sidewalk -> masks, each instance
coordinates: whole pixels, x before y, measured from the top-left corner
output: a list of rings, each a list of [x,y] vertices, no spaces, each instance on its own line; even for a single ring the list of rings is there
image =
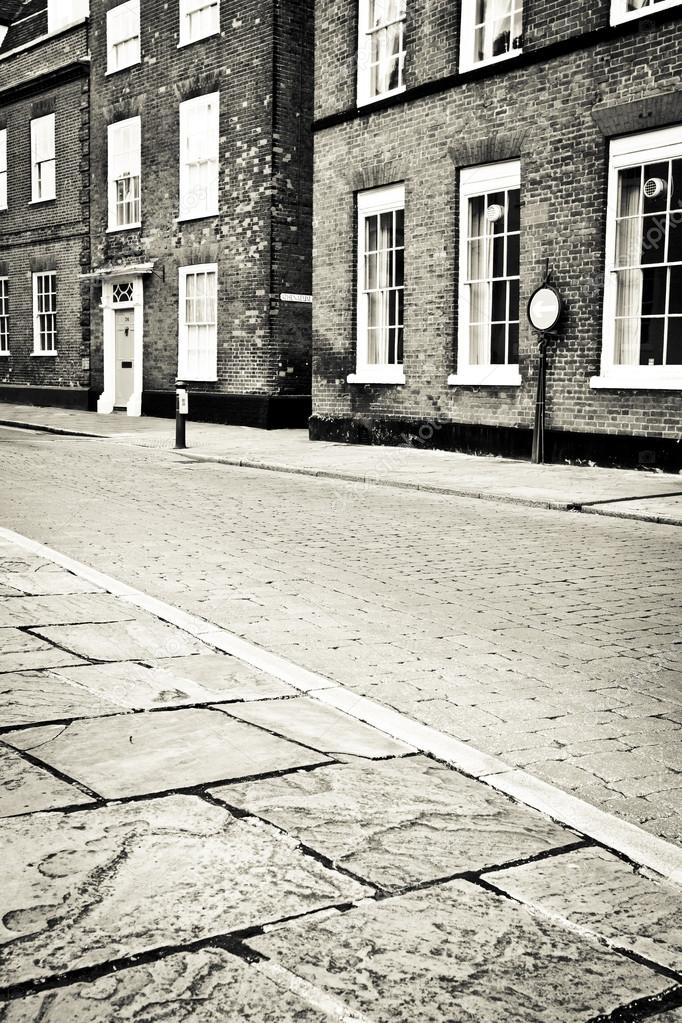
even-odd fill
[[[602,1020],[677,1019],[682,1000],[682,892],[681,850],[503,764],[465,744],[351,693],[343,687],[78,562],[3,530],[0,534],[0,810],[4,877],[0,892],[0,1022],[111,1023],[132,1019],[196,1023],[242,1020],[257,1023],[448,1023],[595,1023]]]
[[[682,525],[682,476],[640,471],[557,465],[536,466],[522,461],[411,448],[354,446],[327,442],[309,442],[306,431],[263,431],[250,428],[189,422],[188,427],[188,448],[185,458],[353,481],[363,484],[398,487],[565,510]],[[171,449],[174,444],[174,425],[171,420],[139,418],[5,404],[0,406],[0,424],[27,427],[58,433],[93,437],[150,448]]]

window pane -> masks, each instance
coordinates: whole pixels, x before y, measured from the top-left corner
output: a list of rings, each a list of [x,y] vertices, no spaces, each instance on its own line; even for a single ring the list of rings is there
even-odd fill
[[[622,267],[638,265],[640,261],[641,239],[641,221],[638,216],[630,219],[621,220],[617,225],[616,266]]]
[[[514,189],[507,192],[507,228],[509,232],[519,231],[520,227],[520,189]]]
[[[509,282],[510,295],[509,312],[509,317],[511,321],[517,321],[519,318],[519,280],[513,280]]]
[[[643,190],[642,198],[643,204],[643,213],[648,214],[667,210],[669,166],[668,161],[664,161],[645,165],[643,171],[643,182],[648,188]],[[646,191],[653,190],[660,181],[664,182],[664,186],[660,194],[656,196],[647,196]]]
[[[669,234],[668,257],[668,262],[682,262],[682,209],[675,209],[669,216]]]
[[[670,317],[668,324],[667,355],[666,361],[668,365],[682,365],[682,317]]]
[[[507,240],[507,276],[518,276],[520,271],[520,236],[518,235],[510,235]]]
[[[504,191],[488,194],[486,202],[486,209],[493,205],[499,205],[504,211],[506,204],[506,195]],[[503,215],[500,219],[493,222],[493,232],[496,234],[503,234],[505,229],[505,216]]]
[[[377,225],[378,221],[376,216],[369,216],[365,218],[365,252],[376,251],[377,247]]]
[[[643,264],[664,263],[665,255],[666,219],[660,216],[647,216],[642,219],[642,235],[641,260]]]
[[[618,217],[630,217],[637,216],[641,211],[641,168],[639,167],[628,168],[619,172],[619,184]]]
[[[395,219],[395,245],[398,247],[404,247],[404,210],[396,210]]]
[[[519,358],[519,326],[516,322],[509,325],[509,340],[508,363],[514,365],[518,364]]]
[[[505,324],[501,323],[499,324],[493,324],[491,328],[491,347],[490,360],[492,365],[500,365],[505,363],[505,335],[506,331]]]
[[[640,320],[636,319],[617,319],[616,324],[614,354],[614,364],[619,365],[636,365],[639,361]]]
[[[495,281],[492,286],[492,312],[491,317],[492,321],[505,321],[507,314],[507,283],[503,281]]]
[[[468,236],[470,239],[484,235],[485,231],[485,196],[478,196],[469,200],[469,213]]]
[[[401,288],[404,284],[404,250],[400,249],[395,251],[395,276],[394,285]]]
[[[682,266],[678,267],[671,267],[670,272],[669,312],[672,313],[682,314]]]
[[[387,212],[380,214],[379,222],[379,249],[385,249],[392,247],[393,243],[393,212]]]
[[[497,236],[492,238],[491,242],[492,246],[492,277],[497,278],[504,276],[504,236]]]
[[[643,319],[641,323],[640,365],[661,365],[663,361],[663,347],[665,322],[663,318],[658,319]]]
[[[620,317],[630,317],[639,316],[641,311],[642,277],[642,271],[638,270],[620,271],[617,275],[616,315]]]
[[[667,269],[663,267],[653,269],[647,269],[642,272],[642,296],[641,311],[643,316],[656,315],[665,315],[666,308]]]
[[[365,290],[372,290],[377,288],[377,256],[375,252],[365,258]]]
[[[472,365],[484,365],[488,363],[488,328],[480,324],[472,324],[469,329],[469,339],[470,343],[469,356],[469,363]]]
[[[371,329],[381,326],[381,294],[378,292],[372,292],[367,296],[368,302],[368,327]]]
[[[471,285],[467,291],[470,297],[469,320],[470,323],[482,323],[488,321],[488,293],[489,285],[485,283]]]

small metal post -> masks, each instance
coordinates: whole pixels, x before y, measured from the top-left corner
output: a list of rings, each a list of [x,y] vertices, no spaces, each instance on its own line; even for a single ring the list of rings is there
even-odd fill
[[[185,382],[177,378],[175,383],[176,391],[176,426],[175,449],[186,449],[186,422],[188,411],[188,398]]]
[[[537,464],[544,464],[545,456],[545,407],[546,385],[547,351],[549,339],[544,333],[539,344],[540,356],[538,371],[537,391],[533,432],[531,462]]]

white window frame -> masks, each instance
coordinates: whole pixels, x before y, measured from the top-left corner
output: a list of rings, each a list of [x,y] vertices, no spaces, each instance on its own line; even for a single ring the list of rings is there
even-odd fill
[[[56,199],[56,118],[54,112],[41,117],[33,118],[31,122],[31,156],[32,204],[49,201]],[[49,164],[53,166],[52,188],[42,185],[42,167]],[[40,135],[44,128],[47,133],[46,152],[53,154],[40,161],[37,157],[45,154],[37,152],[41,141]]]
[[[387,212],[405,210],[405,187],[404,182],[358,193],[357,201],[357,339],[356,371],[347,376],[347,383],[405,384],[404,364],[368,364],[368,327],[367,304],[364,287],[365,265],[365,221],[367,217]]]
[[[89,0],[48,0],[48,34],[55,34],[84,20],[89,16]]]
[[[668,159],[682,157],[682,125],[624,137],[612,141],[610,148],[608,193],[601,368],[599,376],[590,378],[591,388],[682,390],[682,365],[640,366],[614,364],[617,276],[615,272],[616,254],[616,221],[618,197],[618,172],[626,167]]]
[[[9,340],[10,336],[9,329],[9,278],[6,276],[0,276],[0,357],[6,357],[10,355]]]
[[[180,0],[179,8],[180,18],[178,48],[182,47],[212,36],[220,32],[220,0]],[[192,34],[192,17],[205,11],[215,9],[215,21],[209,24],[209,29],[198,34]]]
[[[474,57],[476,19],[476,0],[462,0],[461,5],[460,34],[460,59],[459,68],[461,72],[491,65],[518,57],[523,51],[523,46],[513,48],[501,54],[487,57],[478,61]],[[521,17],[521,38],[523,38],[523,0],[509,0],[512,7],[512,25],[513,23],[513,14],[520,9]]]
[[[640,10],[627,11],[627,0],[611,0],[610,21],[611,25],[616,25],[650,15],[658,11],[670,9],[679,6],[682,0],[654,0],[654,2],[647,2]]]
[[[141,227],[141,118],[138,116],[108,125],[108,233]],[[118,213],[119,207],[126,204],[119,201],[119,183],[126,180],[130,183],[134,194],[137,181],[137,198],[129,201],[137,205],[138,218],[124,223],[118,223]],[[131,134],[131,148],[123,153],[117,149],[117,142],[126,132]]]
[[[213,263],[189,265],[179,268],[178,337],[178,378],[191,381],[212,382],[217,381],[217,334],[218,312],[218,264]],[[189,324],[186,319],[187,301],[187,278],[200,274],[212,275],[215,287],[214,300],[215,318],[213,322],[206,320],[200,323]],[[198,368],[191,368],[189,362],[189,330],[190,326],[213,327],[213,332],[207,350],[204,354],[205,362]]]
[[[4,210],[8,209],[8,166],[7,162],[8,146],[8,132],[7,128],[0,128],[0,210]]]
[[[460,175],[459,218],[458,299],[458,346],[457,373],[448,376],[448,385],[505,386],[519,386],[522,382],[518,363],[504,364],[471,364],[470,359],[470,337],[468,312],[470,305],[468,278],[468,243],[469,239],[468,208],[469,199],[489,192],[520,188],[520,161],[507,161],[462,169]],[[521,317],[519,317],[519,333],[521,325]]]
[[[36,272],[32,274],[33,296],[33,337],[34,345],[32,355],[38,357],[54,357],[58,355],[57,346],[58,342],[57,323],[57,274],[55,270]],[[47,311],[39,309],[39,280],[49,277],[54,278],[54,287],[48,293],[54,296],[54,308]],[[52,339],[50,347],[43,347],[42,343],[43,333],[41,326],[41,319],[42,315],[52,315],[54,327],[49,333]]]
[[[363,106],[402,93],[406,88],[404,77],[406,50],[405,32],[406,20],[406,0],[359,0],[358,45],[357,106]],[[399,86],[374,94],[371,90],[372,66],[372,35],[385,30],[389,25],[399,24],[401,44],[399,63]],[[370,14],[373,4],[387,6],[391,2],[399,4],[400,9],[397,16],[377,29],[370,26]]]
[[[140,0],[127,0],[107,12],[106,24],[107,68],[106,74],[111,75],[140,63],[141,59],[140,28]],[[119,60],[119,48],[126,48],[129,44],[133,44],[129,58]],[[137,30],[131,34],[129,25],[133,26]]]
[[[219,211],[220,138],[220,92],[213,92],[180,103],[179,111],[179,221],[199,219],[217,215]],[[191,185],[191,167],[202,167],[206,185],[199,184],[196,188]],[[192,141],[200,141],[203,151],[192,154]],[[189,159],[190,155],[199,156],[196,160]]]

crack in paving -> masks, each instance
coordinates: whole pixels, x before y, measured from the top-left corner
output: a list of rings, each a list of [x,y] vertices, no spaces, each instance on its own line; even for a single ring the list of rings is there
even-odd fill
[[[514,896],[489,881],[479,873],[466,878],[484,890],[522,907],[529,915],[565,929],[579,937],[596,943],[666,978],[682,985],[682,973],[665,966],[624,946],[620,945],[614,940],[584,925],[576,923],[558,913],[552,912],[542,907]]]
[[[610,1013],[593,1017],[585,1023],[638,1023],[643,1020],[658,1016],[664,1012],[676,1010],[682,1006],[682,987],[673,987],[659,994],[638,999],[617,1008]]]
[[[55,767],[32,755],[30,751],[17,749],[4,741],[0,740],[0,746],[20,756],[33,766],[42,770],[64,783],[73,787],[94,801],[94,804],[101,805],[104,798],[77,780],[72,778]],[[93,802],[80,808],[84,810],[93,808]],[[26,816],[29,814],[21,814],[16,816]],[[51,812],[49,811],[37,811],[41,812]]]
[[[249,939],[263,935],[273,928],[334,911],[345,912],[355,904],[345,901],[326,905],[315,909],[287,915],[266,922],[208,936],[192,941],[160,946],[84,967],[63,971],[59,974],[27,980],[0,988],[0,1001],[14,1001],[30,995],[63,988],[82,982],[89,983],[103,977],[142,965],[156,963],[178,953],[199,951],[208,948],[219,948],[241,959],[251,965],[265,959],[264,955],[244,944]]]

